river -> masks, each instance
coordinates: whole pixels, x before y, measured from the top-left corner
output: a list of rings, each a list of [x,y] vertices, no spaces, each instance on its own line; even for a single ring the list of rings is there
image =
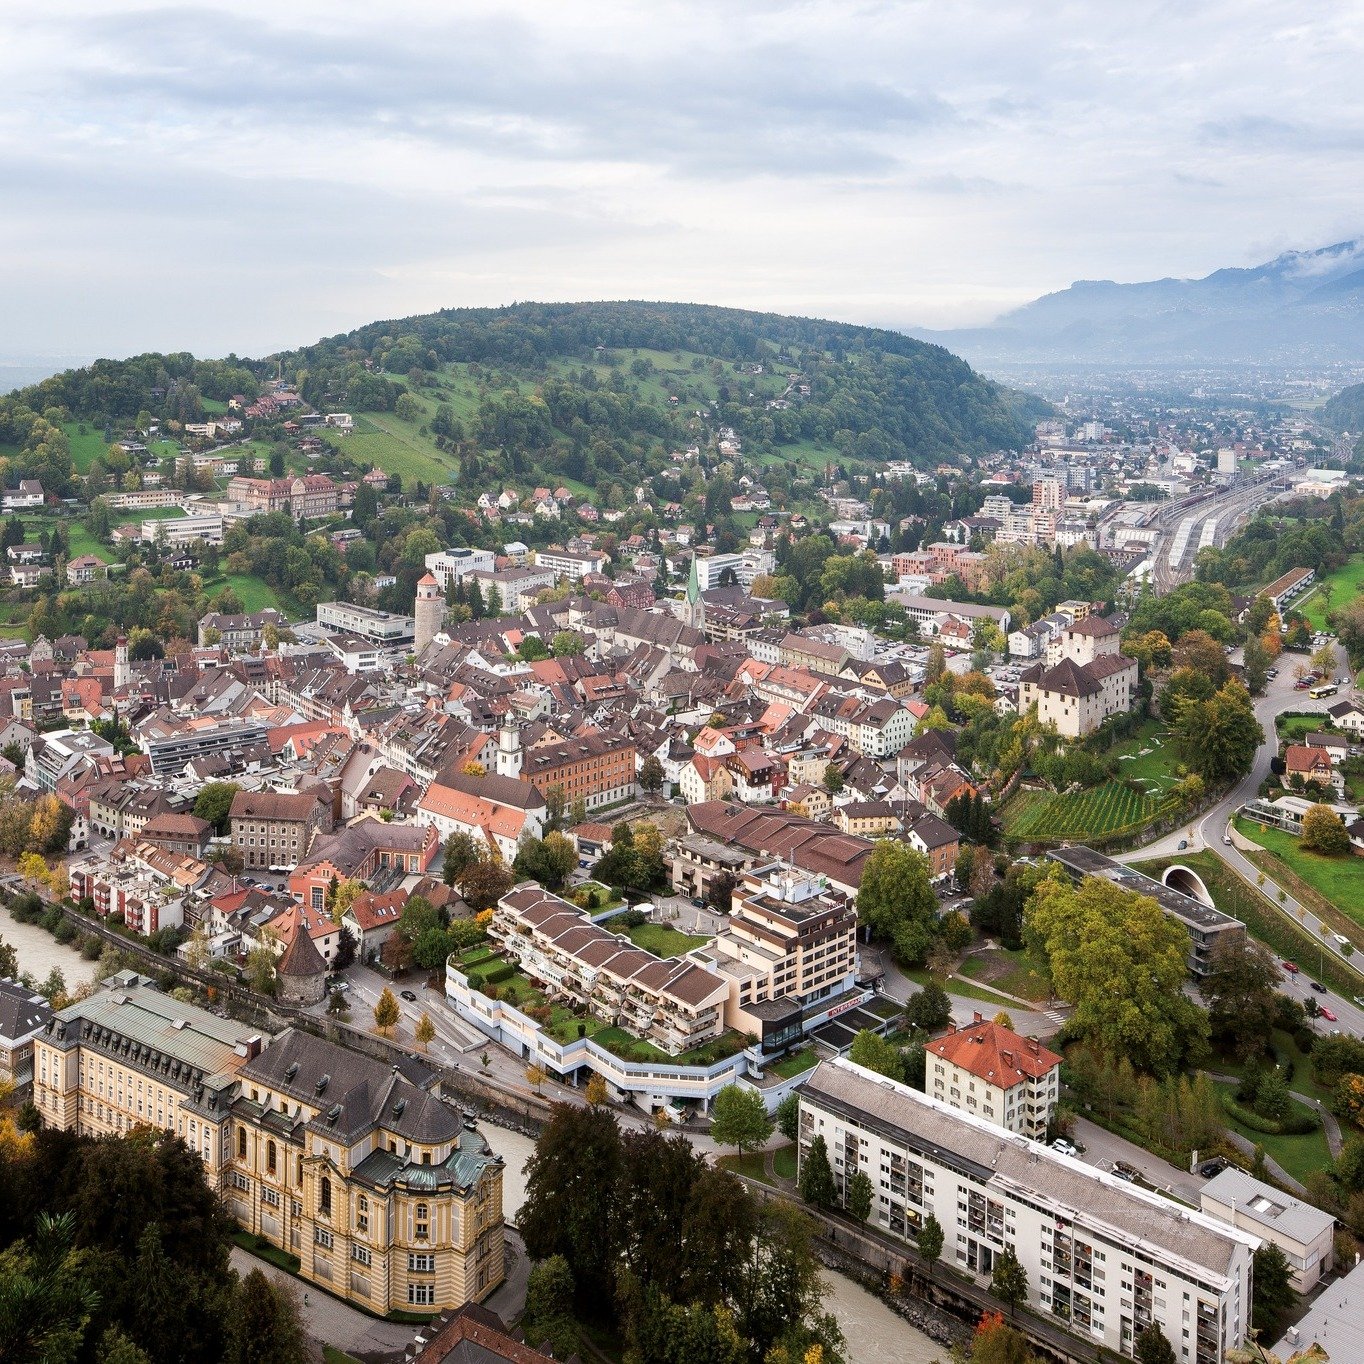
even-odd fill
[[[62,970],[68,990],[94,978],[97,962],[85,960],[74,946],[61,944],[39,925],[17,922],[7,908],[0,908],[0,938],[15,947],[20,970],[30,972],[38,983],[43,983],[55,965]]]
[[[838,1273],[825,1272],[825,1308],[835,1316],[846,1338],[848,1364],[931,1364],[948,1358],[949,1352],[891,1311],[884,1303],[850,1279]],[[504,1209],[508,1220],[515,1222],[525,1196],[524,1164],[533,1151],[533,1142],[523,1135],[484,1123],[481,1128],[491,1147],[505,1160],[504,1185]]]

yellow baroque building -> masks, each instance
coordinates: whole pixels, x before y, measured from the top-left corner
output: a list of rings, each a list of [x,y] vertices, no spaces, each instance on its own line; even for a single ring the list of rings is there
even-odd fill
[[[411,1074],[294,1029],[264,1040],[243,1026],[164,995],[144,978],[122,972],[92,997],[57,1013],[34,1044],[35,1101],[47,1124],[91,1135],[118,1134],[142,1124],[180,1135],[203,1158],[205,1176],[243,1227],[298,1257],[303,1278],[373,1311],[450,1309],[485,1298],[504,1278],[503,1164],[476,1130],[418,1083],[426,1069],[413,1062]]]

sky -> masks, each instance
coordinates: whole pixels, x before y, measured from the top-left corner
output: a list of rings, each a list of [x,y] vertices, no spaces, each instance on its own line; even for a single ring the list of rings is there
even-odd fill
[[[148,349],[261,355],[385,317],[530,299],[644,298],[709,302],[898,327],[975,325],[1075,279],[1194,276],[1364,234],[1364,10],[1356,3],[1087,0],[774,3],[761,0],[440,0],[434,3],[238,0],[233,5],[9,0],[0,25],[0,357],[125,355]]]

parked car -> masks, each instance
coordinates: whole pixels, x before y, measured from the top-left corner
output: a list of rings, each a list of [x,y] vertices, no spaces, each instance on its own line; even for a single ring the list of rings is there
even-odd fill
[[[1057,1138],[1051,1144],[1051,1149],[1063,1155],[1070,1156],[1074,1156],[1078,1155],[1078,1148],[1071,1142],[1064,1138]]]
[[[1212,1178],[1227,1168],[1228,1163],[1224,1158],[1215,1157],[1201,1163],[1198,1167],[1198,1173],[1206,1178]]]
[[[1177,851],[1183,851],[1187,849],[1189,845],[1187,840],[1181,839],[1177,846]]]
[[[1287,960],[1283,960],[1280,964],[1283,970],[1288,973],[1295,975],[1299,973],[1300,968],[1297,964]]]
[[[1231,845],[1232,839],[1229,833],[1224,833],[1222,841],[1226,845]]]
[[[1320,1017],[1330,1022],[1338,1022],[1338,1017],[1328,1006],[1320,1006],[1318,1012]]]
[[[1141,1172],[1135,1167],[1125,1162],[1119,1160],[1113,1162],[1112,1169],[1114,1176],[1126,1182],[1134,1182],[1140,1178]]]
[[[350,988],[349,982],[342,978],[338,977],[331,977],[327,983],[328,992],[339,992],[343,993],[347,992]]]
[[[1340,947],[1350,946],[1350,940],[1342,934],[1337,933],[1333,935],[1335,941]]]
[[[1311,989],[1322,994],[1326,994],[1328,989],[1321,983],[1314,980],[1309,982]]]
[[[403,990],[401,993],[401,998],[409,1002],[417,1002],[417,995],[410,990]]]

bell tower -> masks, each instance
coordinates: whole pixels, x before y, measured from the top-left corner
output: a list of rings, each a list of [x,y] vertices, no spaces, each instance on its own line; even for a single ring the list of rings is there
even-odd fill
[[[509,721],[504,721],[499,732],[499,743],[496,755],[496,771],[499,776],[519,778],[521,774],[523,761],[523,753],[519,728]]]
[[[414,612],[415,625],[414,652],[420,655],[443,625],[445,601],[437,580],[429,571],[417,584]]]

